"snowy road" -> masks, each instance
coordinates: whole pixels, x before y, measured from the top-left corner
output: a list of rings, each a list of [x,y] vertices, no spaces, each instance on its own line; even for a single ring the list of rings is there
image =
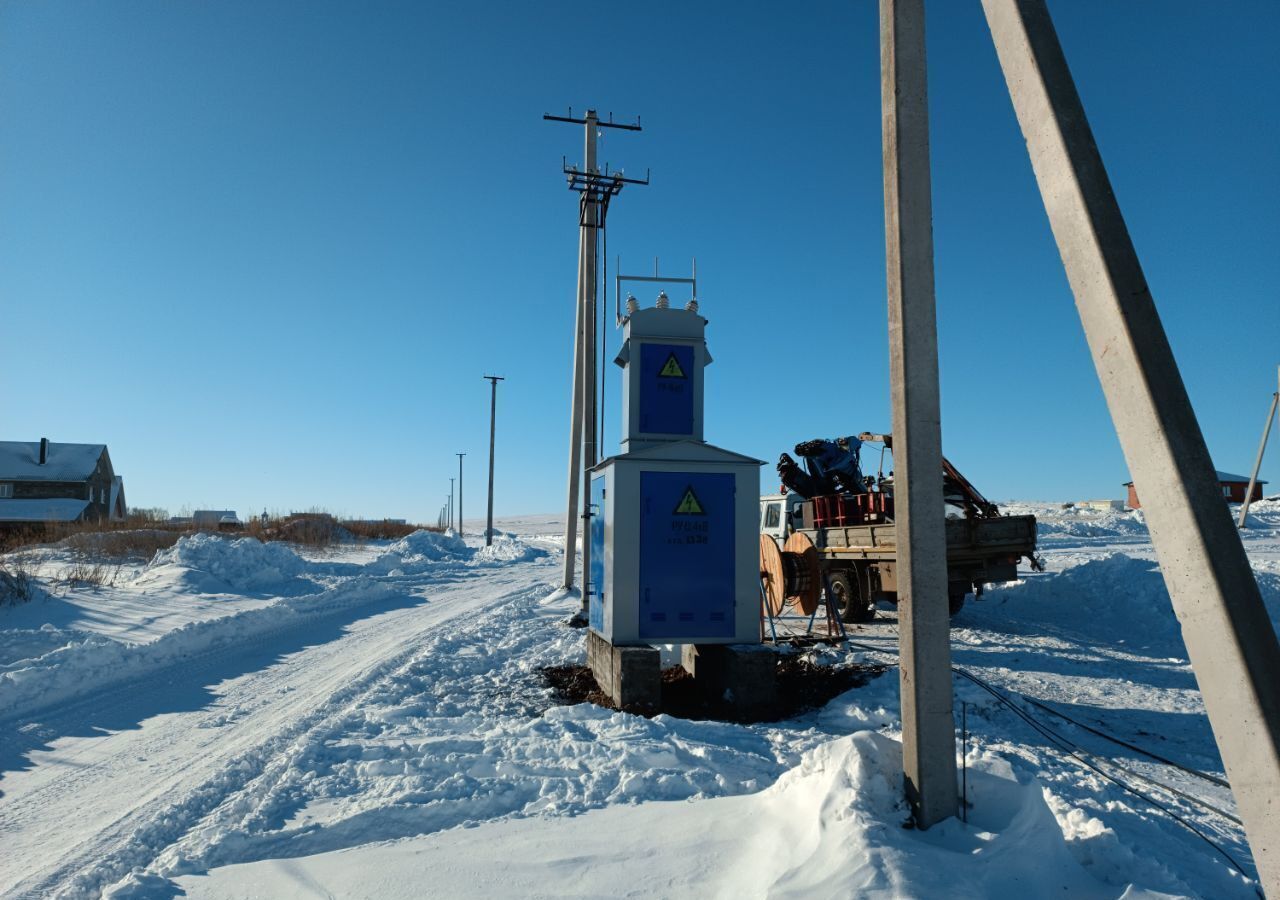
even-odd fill
[[[414,660],[433,633],[459,617],[474,618],[488,608],[541,586],[549,575],[544,566],[529,565],[457,572],[451,584],[438,572],[426,577],[399,577],[395,599],[354,605],[286,628],[274,629],[143,676],[145,684],[129,681],[88,693],[65,706],[7,723],[0,741],[0,761],[8,774],[0,784],[0,891],[7,896],[47,896],[66,891],[93,893],[135,866],[144,866],[206,815],[268,775],[273,761],[311,730],[354,707],[390,673]]]

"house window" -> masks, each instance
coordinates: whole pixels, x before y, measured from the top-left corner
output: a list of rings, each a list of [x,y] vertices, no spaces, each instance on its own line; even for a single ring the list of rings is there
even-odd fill
[[[1232,489],[1230,485],[1223,485],[1222,488],[1224,497],[1231,500],[1232,494]]]
[[[5,499],[12,498],[13,494],[13,485],[10,483],[0,483],[0,499]]]

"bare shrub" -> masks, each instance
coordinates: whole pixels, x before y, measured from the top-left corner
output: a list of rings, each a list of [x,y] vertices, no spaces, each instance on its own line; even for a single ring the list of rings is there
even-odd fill
[[[99,560],[79,559],[57,577],[57,582],[66,588],[87,587],[99,588],[105,586],[114,586],[119,576],[121,568],[120,564],[110,565]]]
[[[369,521],[349,521],[343,522],[343,527],[357,537],[366,540],[397,540],[407,536],[421,527],[416,525],[389,521]],[[430,528],[425,530],[438,531],[441,529]]]
[[[114,559],[133,559],[147,561],[154,557],[157,551],[170,548],[183,536],[178,530],[147,528],[145,529],[113,530],[98,532],[81,532],[63,539],[62,544],[84,556]]]
[[[32,601],[38,592],[38,581],[35,571],[21,558],[14,557],[0,560],[0,606],[14,606]]]

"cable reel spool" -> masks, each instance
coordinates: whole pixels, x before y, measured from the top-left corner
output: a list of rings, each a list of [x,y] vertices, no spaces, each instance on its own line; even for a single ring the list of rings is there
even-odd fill
[[[822,580],[818,550],[806,533],[796,532],[788,537],[781,550],[769,534],[760,534],[760,571],[769,610],[772,615],[780,615],[787,606],[798,609],[805,615],[812,615],[817,609],[822,586]]]

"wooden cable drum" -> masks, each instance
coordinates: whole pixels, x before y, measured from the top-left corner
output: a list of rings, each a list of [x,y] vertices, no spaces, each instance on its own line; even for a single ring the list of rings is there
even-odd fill
[[[782,553],[773,537],[762,533],[760,537],[760,574],[763,581],[766,603],[771,614],[775,616],[781,614],[786,600],[786,580]]]
[[[817,609],[821,585],[821,576],[817,549],[806,535],[797,532],[790,535],[781,551],[770,534],[760,534],[760,573],[764,583],[766,601],[772,615],[780,615],[787,605],[794,606],[809,616]]]
[[[784,567],[789,568],[788,575],[789,588],[787,601],[796,606],[806,615],[812,615],[817,608],[821,589],[821,571],[818,551],[810,538],[802,532],[793,532],[783,546]]]

